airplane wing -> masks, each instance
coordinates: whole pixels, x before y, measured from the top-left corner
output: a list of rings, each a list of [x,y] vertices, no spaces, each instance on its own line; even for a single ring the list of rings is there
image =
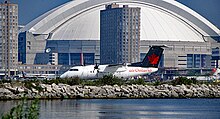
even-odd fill
[[[125,66],[125,64],[110,64],[106,67],[120,67]]]
[[[126,65],[122,64],[118,64],[116,65],[107,65],[103,72],[112,72],[113,73],[117,71],[118,72],[123,72],[127,70]]]

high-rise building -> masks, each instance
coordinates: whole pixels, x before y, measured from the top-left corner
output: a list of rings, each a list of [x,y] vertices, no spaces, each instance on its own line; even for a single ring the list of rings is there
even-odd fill
[[[6,0],[4,3],[0,3],[0,68],[1,72],[3,72],[9,77],[15,72],[17,67],[16,67],[18,59],[18,37],[18,6],[19,5],[10,3]]]
[[[105,10],[101,10],[100,17],[100,60],[101,64],[112,64],[123,63],[130,62],[128,63],[140,61],[140,8],[136,7],[128,7],[128,5],[122,5],[124,6],[120,8],[118,4],[112,4],[110,5],[106,5],[106,9]]]

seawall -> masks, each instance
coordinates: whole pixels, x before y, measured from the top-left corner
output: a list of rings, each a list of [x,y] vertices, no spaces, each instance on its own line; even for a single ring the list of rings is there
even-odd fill
[[[112,86],[107,85],[103,86],[86,86],[78,85],[72,86],[65,84],[58,84],[58,85],[54,83],[50,85],[46,84],[38,84],[32,83],[32,87],[27,88],[23,85],[17,86],[13,86],[13,85],[9,83],[5,83],[1,86],[0,91],[0,100],[20,99],[25,96],[29,99],[39,98],[42,99],[61,99],[66,98],[71,99],[86,98],[90,99],[97,98],[220,98],[220,86],[218,85],[210,85],[202,84],[196,85],[198,84],[187,85],[181,84],[183,85],[178,85],[174,86],[166,84],[156,86],[146,85],[124,85],[120,86],[116,85]]]

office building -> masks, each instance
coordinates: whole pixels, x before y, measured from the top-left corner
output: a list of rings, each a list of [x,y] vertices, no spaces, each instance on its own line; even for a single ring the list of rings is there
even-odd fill
[[[112,3],[114,4],[106,5],[106,10],[101,10],[100,15],[100,60],[101,64],[112,64],[127,63],[138,62],[140,59],[140,8],[136,7],[130,7],[127,5],[123,5],[123,7],[119,7],[119,6],[120,5]]]
[[[9,77],[15,74],[17,68],[18,56],[18,6],[17,4],[9,3],[8,1],[4,1],[6,2],[0,4],[0,67],[1,73]]]

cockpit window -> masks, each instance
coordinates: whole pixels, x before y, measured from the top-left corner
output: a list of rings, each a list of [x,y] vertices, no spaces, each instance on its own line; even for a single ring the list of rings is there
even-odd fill
[[[78,71],[78,69],[71,69],[68,71]]]

